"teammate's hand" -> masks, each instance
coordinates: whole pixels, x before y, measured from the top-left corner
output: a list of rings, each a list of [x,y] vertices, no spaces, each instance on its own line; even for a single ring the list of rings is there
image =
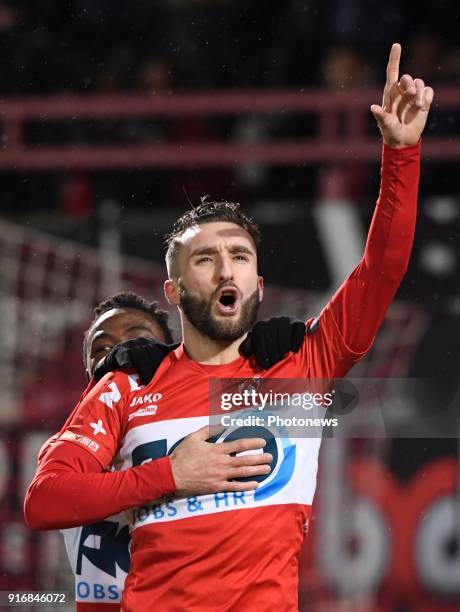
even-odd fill
[[[239,348],[241,354],[247,357],[253,354],[259,366],[265,368],[271,367],[284,358],[289,351],[297,352],[301,347],[305,337],[306,327],[304,322],[285,316],[280,316],[256,323],[252,330],[247,337],[242,343]]]
[[[119,344],[114,347],[95,368],[94,375],[95,380],[99,380],[108,372],[119,369],[130,368],[136,370],[143,385],[148,384],[151,380],[163,359],[173,350],[179,345],[167,345],[160,342],[145,338],[137,338]]]
[[[274,460],[270,453],[260,453],[237,456],[231,456],[244,451],[264,449],[266,441],[262,438],[241,439],[229,442],[213,443],[207,441],[212,435],[210,427],[206,426],[187,436],[175,449],[170,456],[173,475],[176,485],[176,497],[188,497],[197,495],[227,491],[244,491],[256,489],[259,483],[255,480],[244,482],[235,481],[234,478],[245,478],[268,474],[271,470],[269,464]]]
[[[413,145],[419,141],[427,120],[429,110],[434,94],[432,87],[425,87],[424,80],[405,74],[399,80],[399,67],[401,52],[401,45],[395,42],[391,49],[386,74],[386,82],[383,94],[382,106],[375,104],[371,106],[371,110],[378,123],[385,144],[398,148]]]

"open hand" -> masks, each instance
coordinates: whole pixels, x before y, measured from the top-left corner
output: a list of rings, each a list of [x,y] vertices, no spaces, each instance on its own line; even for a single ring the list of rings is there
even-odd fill
[[[187,497],[225,491],[249,491],[258,487],[257,477],[269,474],[271,470],[270,465],[274,457],[269,453],[261,452],[267,441],[262,438],[254,438],[242,439],[216,444],[208,441],[212,435],[211,427],[206,426],[187,436],[175,449],[170,456],[172,470],[177,489],[175,497]],[[255,454],[249,454],[237,455],[248,451],[259,451]],[[244,481],[237,481],[236,478],[244,478]]]

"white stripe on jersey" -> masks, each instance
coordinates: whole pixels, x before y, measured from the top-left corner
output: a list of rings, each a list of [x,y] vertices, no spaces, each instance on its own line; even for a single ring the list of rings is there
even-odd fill
[[[120,538],[117,542],[117,536],[127,524],[124,512],[107,518],[104,522],[109,525],[113,522],[113,536],[106,532],[103,541],[100,535],[96,534],[98,524],[61,530],[70,564],[75,578],[75,598],[77,602],[106,603],[120,603],[127,574],[117,562],[117,555],[129,555],[128,546],[122,546],[126,538]],[[102,556],[110,568],[110,572],[103,569],[104,563]],[[85,537],[82,533],[85,528]]]
[[[223,493],[200,496],[195,498],[180,499],[160,504],[143,506],[126,513],[132,529],[151,524],[190,518],[201,515],[236,510],[282,504],[296,504],[311,505],[315,491],[318,457],[321,440],[320,436],[313,438],[289,438],[272,428],[265,428],[272,431],[271,447],[263,449],[275,455],[272,471],[260,484],[258,490],[242,493]],[[209,424],[209,416],[202,416],[161,421],[140,425],[129,430],[124,439],[118,456],[121,461],[121,470],[133,466],[133,457],[135,465],[156,458],[169,452],[173,446],[185,436]],[[227,429],[217,442],[222,442],[229,432],[234,431],[239,428]]]

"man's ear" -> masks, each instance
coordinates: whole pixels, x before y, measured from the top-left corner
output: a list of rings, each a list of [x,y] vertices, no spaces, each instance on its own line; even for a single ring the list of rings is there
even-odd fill
[[[177,284],[173,279],[167,279],[164,284],[164,292],[167,302],[172,305],[176,305],[176,306],[180,304],[180,300],[179,291]]]
[[[259,276],[258,279],[258,288],[259,298],[259,302],[262,302],[264,293],[264,280],[262,276]]]

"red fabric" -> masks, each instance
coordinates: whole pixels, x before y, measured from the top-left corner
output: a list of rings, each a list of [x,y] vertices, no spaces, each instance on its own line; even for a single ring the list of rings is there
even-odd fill
[[[369,348],[391,302],[407,269],[413,242],[416,220],[417,198],[420,168],[420,142],[415,146],[397,149],[384,146],[383,151],[381,172],[382,178],[380,192],[368,235],[364,256],[359,264],[332,298],[330,306],[338,327],[347,345],[356,352],[363,352]]]
[[[98,460],[82,447],[62,441],[56,441],[42,460],[26,495],[24,507],[26,524],[33,529],[56,529],[89,524],[126,509],[150,502],[175,491],[175,485],[168,456],[125,471],[101,473],[102,467]]]

